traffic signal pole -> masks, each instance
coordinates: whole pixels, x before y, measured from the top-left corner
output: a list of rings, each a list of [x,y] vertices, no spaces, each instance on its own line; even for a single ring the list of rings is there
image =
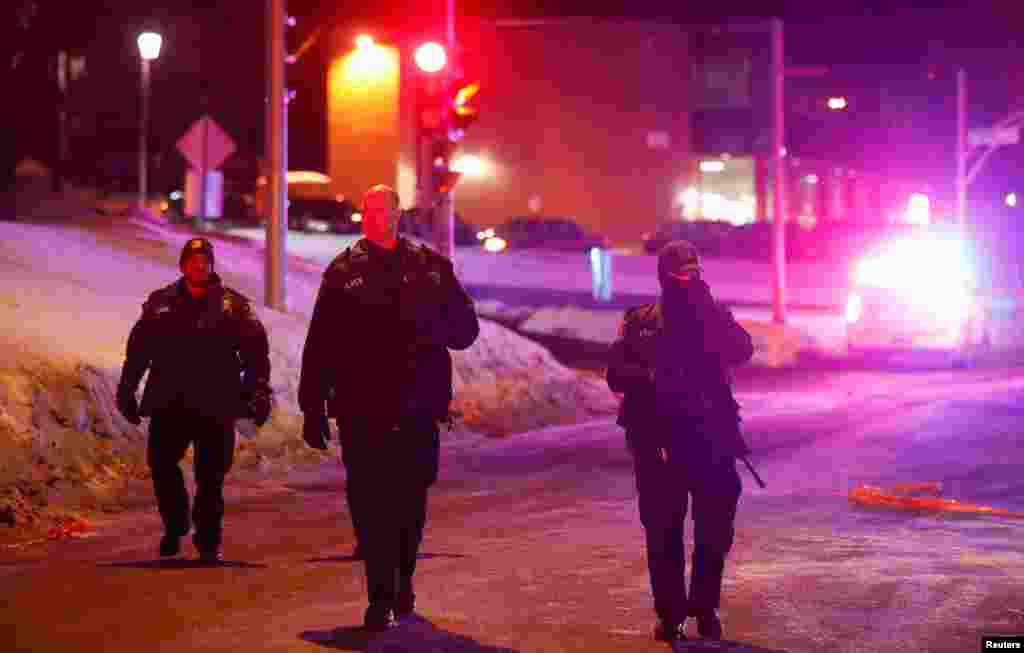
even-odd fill
[[[786,210],[786,178],[784,129],[785,107],[784,99],[785,71],[783,29],[783,22],[779,19],[772,19],[771,24],[771,41],[772,109],[771,158],[773,169],[773,201],[772,246],[773,292],[773,322],[780,324],[786,323],[786,283],[785,268],[786,246],[785,242]]]
[[[454,189],[448,189],[447,192],[438,192],[433,203],[433,219],[436,250],[454,263]],[[449,58],[449,63],[443,72],[444,76],[444,96],[448,99],[454,77],[454,65],[458,58],[456,54],[455,19],[455,0],[446,0],[446,45]],[[429,160],[431,174],[433,171],[433,151]]]
[[[268,307],[282,311],[286,310],[285,279],[286,275],[285,243],[287,236],[286,203],[287,199],[287,172],[285,73],[286,48],[285,43],[285,0],[267,0],[268,21],[267,90],[265,159],[268,165],[266,170],[269,192],[269,213],[266,228],[265,261],[265,303]]]

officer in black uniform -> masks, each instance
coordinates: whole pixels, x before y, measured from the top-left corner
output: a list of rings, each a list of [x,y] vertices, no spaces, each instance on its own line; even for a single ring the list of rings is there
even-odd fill
[[[180,552],[180,539],[195,525],[193,542],[204,562],[220,561],[223,510],[223,481],[233,462],[236,417],[252,417],[259,426],[267,422],[272,408],[268,338],[264,328],[245,296],[225,286],[213,271],[214,253],[210,241],[196,237],[185,244],[180,257],[181,280],[150,294],[128,338],[126,357],[116,395],[118,409],[128,421],[139,425],[141,416],[151,416],[147,455],[165,533],[159,547],[160,556],[174,556]],[[194,448],[194,469],[197,488],[194,507],[190,517],[189,498],[179,465],[190,443]],[[141,404],[137,403],[135,392],[146,370],[149,374]]]
[[[350,503],[366,569],[369,604],[363,621],[368,630],[378,631],[393,626],[396,619],[414,612],[413,576],[426,518],[427,491],[438,475],[440,444],[438,422],[450,421],[449,406],[452,396],[452,362],[449,349],[467,349],[478,336],[479,326],[473,303],[456,278],[450,261],[425,246],[417,246],[398,236],[399,198],[394,189],[378,184],[364,196],[363,223],[365,237],[339,255],[326,270],[314,308],[303,355],[298,402],[304,414],[304,438],[311,447],[326,449],[328,416],[336,419],[343,449]]]
[[[686,618],[696,616],[698,633],[705,638],[720,639],[723,633],[718,611],[725,558],[733,543],[735,517],[741,486],[735,460],[750,453],[739,430],[739,407],[733,396],[728,368],[748,361],[754,353],[751,338],[726,309],[713,299],[708,286],[701,278],[696,248],[684,241],[672,241],[659,253],[658,270],[662,293],[658,302],[626,311],[619,336],[611,349],[607,378],[611,390],[624,394],[617,423],[625,428],[627,441],[634,457],[640,516],[646,533],[648,563],[658,622],[654,636],[661,640],[685,639]],[[694,528],[694,547],[689,597],[685,589],[684,520],[692,497]]]

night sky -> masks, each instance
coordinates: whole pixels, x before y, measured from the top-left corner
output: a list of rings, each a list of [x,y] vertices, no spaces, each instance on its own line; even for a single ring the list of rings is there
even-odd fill
[[[164,154],[166,172],[182,165],[173,143],[194,119],[208,111],[239,141],[241,155],[254,159],[263,152],[264,38],[265,1],[249,0],[139,2],[135,0],[82,0],[73,4],[54,0],[37,0],[38,10],[28,36],[17,32],[11,42],[23,51],[14,81],[25,101],[18,105],[17,151],[49,159],[53,158],[57,90],[46,73],[54,52],[62,46],[86,54],[88,75],[72,87],[73,100],[89,117],[78,124],[72,152],[79,161],[93,161],[112,152],[135,152],[138,130],[139,63],[133,36],[146,25],[163,30],[166,47],[153,67],[151,151]],[[681,23],[712,23],[725,17],[781,17],[785,20],[788,65],[829,65],[844,91],[856,96],[858,86],[877,87],[879,79],[923,76],[931,68],[940,88],[944,78],[951,94],[953,65],[966,65],[971,79],[970,108],[973,126],[1003,118],[1012,106],[1024,108],[1024,12],[1013,1],[934,2],[830,1],[658,3],[640,1],[605,3],[575,1],[538,3],[518,1],[476,0],[457,3],[460,11],[492,17],[528,17],[590,15],[664,19]],[[323,40],[287,71],[297,98],[290,108],[290,168],[324,169],[324,55]],[[316,26],[363,17],[369,22],[379,20],[380,5],[293,0],[287,5],[299,24],[289,31],[289,49],[294,51]],[[389,5],[387,21],[400,24],[410,16],[443,15],[444,0],[429,0]],[[1024,164],[1024,146],[1005,149],[988,164],[996,177],[1015,176]],[[31,3],[27,0],[15,0],[17,7]]]

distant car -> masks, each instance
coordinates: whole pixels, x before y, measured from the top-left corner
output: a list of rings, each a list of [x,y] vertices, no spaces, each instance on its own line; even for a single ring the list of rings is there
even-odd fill
[[[361,232],[361,216],[354,205],[347,200],[323,199],[293,198],[288,201],[288,226],[291,230],[307,232],[322,233],[355,234]]]
[[[610,247],[610,242],[606,237],[588,232],[572,219],[560,217],[522,216],[516,217],[505,223],[479,232],[476,236],[486,251],[499,252],[507,249],[522,249],[531,248],[561,251],[571,251],[586,252],[595,247],[602,248]]]
[[[260,227],[265,225],[267,219],[256,210],[253,196],[240,193],[226,193],[223,199],[222,216],[223,222],[234,227]]]
[[[948,353],[956,366],[969,365],[990,346],[987,319],[987,308],[977,288],[976,262],[972,261],[967,243],[958,234],[924,228],[914,233],[902,234],[878,245],[866,256],[856,262],[845,309],[847,348],[850,353],[867,352],[938,351]]]
[[[693,221],[669,220],[661,224],[655,231],[642,234],[643,247],[645,252],[651,254],[657,254],[666,243],[675,240],[687,240],[694,244],[703,256],[714,256],[718,254],[723,241],[731,237],[736,232],[736,227],[730,223],[718,221]]]
[[[221,217],[206,219],[211,223],[215,222],[226,226],[239,227],[264,226],[265,218],[259,214],[255,207],[252,196],[238,192],[225,192],[222,199]],[[190,219],[185,213],[184,206],[184,193],[180,190],[172,190],[168,194],[162,208],[164,214],[170,222],[183,222]]]
[[[416,208],[410,208],[402,211],[399,223],[399,232],[411,236],[428,241],[433,241],[434,235],[432,226],[427,221],[421,210]],[[459,212],[454,213],[454,241],[456,246],[465,246],[477,244],[478,227],[463,220]]]

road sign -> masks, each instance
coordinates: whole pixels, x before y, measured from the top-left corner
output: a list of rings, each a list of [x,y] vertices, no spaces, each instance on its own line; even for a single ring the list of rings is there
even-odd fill
[[[195,122],[189,129],[176,143],[178,149],[194,169],[216,169],[229,157],[236,151],[236,145],[232,138],[207,114]]]
[[[975,147],[999,145],[1013,145],[1019,143],[1019,127],[1005,127],[1003,128],[986,128],[972,129],[968,130],[968,146]]]

